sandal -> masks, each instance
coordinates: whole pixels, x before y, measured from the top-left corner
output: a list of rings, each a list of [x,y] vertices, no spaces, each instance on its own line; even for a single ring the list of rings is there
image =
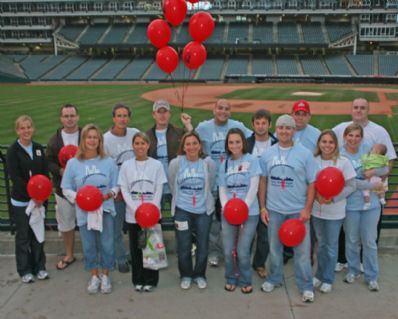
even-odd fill
[[[59,270],[63,270],[67,268],[76,261],[76,259],[74,256],[71,260],[67,260],[61,259],[56,265],[56,269]]]
[[[259,267],[255,269],[257,270],[256,271],[259,277],[261,278],[265,278],[267,275],[267,270],[263,267]]]
[[[252,286],[246,286],[241,288],[241,292],[244,294],[248,294],[252,293],[253,289]]]
[[[225,284],[224,289],[225,290],[229,292],[231,292],[235,291],[236,287],[235,285],[231,284]]]

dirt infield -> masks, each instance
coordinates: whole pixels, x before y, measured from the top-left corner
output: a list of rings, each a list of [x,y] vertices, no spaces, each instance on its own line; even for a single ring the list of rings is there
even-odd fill
[[[184,100],[184,107],[189,108],[212,109],[216,100],[225,94],[230,93],[236,90],[249,89],[260,87],[266,89],[285,84],[259,85],[261,84],[235,85],[228,84],[218,85],[195,85],[191,84],[186,90]],[[290,113],[291,109],[292,101],[278,100],[252,100],[230,99],[234,111],[241,112],[253,112],[257,109],[262,107],[267,109],[274,113]],[[385,93],[398,93],[398,89],[371,87],[367,88],[353,88],[354,90],[361,91],[375,92],[378,94],[379,102],[372,102],[370,114],[388,115],[392,115],[392,106],[397,105],[397,101],[387,99]],[[310,102],[312,114],[326,115],[339,114],[347,115],[351,114],[351,102]],[[166,99],[173,105],[182,106],[182,96],[183,86],[176,86],[178,87],[155,90],[143,94],[142,97],[147,100],[154,101],[161,98]],[[298,91],[303,89],[302,87],[298,87]],[[301,99],[298,95],[296,99]]]

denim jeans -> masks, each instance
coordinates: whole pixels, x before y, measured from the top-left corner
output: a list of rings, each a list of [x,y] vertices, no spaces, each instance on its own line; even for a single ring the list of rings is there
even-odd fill
[[[379,271],[377,246],[376,242],[377,234],[377,226],[380,216],[380,208],[373,209],[358,211],[347,210],[344,226],[346,237],[346,254],[348,265],[348,272],[355,274],[360,274],[360,249],[362,245],[362,254],[365,280],[368,282],[373,280],[377,280]]]
[[[215,258],[222,259],[223,257],[223,247],[221,229],[221,220],[220,222],[221,214],[221,204],[218,198],[218,195],[216,195],[215,212],[212,216],[212,221],[210,230],[209,241],[209,257],[211,258]]]
[[[126,205],[124,200],[114,200],[115,206],[116,214],[114,222],[114,229],[115,259],[118,264],[125,264],[127,261],[127,252],[124,241],[123,236],[123,227],[125,219],[126,209]]]
[[[271,268],[266,280],[268,282],[276,286],[281,285],[283,280],[283,245],[280,240],[278,232],[282,223],[286,220],[294,218],[299,218],[300,214],[299,213],[286,215],[273,211],[269,211],[269,219],[268,232],[270,247]],[[293,248],[294,254],[294,271],[297,285],[300,291],[309,290],[313,290],[311,261],[310,254],[310,230],[309,221],[305,222],[306,233],[303,242],[299,245]]]
[[[228,284],[239,285],[240,287],[244,287],[252,285],[252,272],[250,258],[250,247],[256,232],[256,228],[259,220],[259,215],[249,216],[247,221],[241,225],[231,225],[222,217],[222,232],[224,249],[225,271],[225,279]]]
[[[101,232],[87,229],[87,224],[79,227],[86,270],[91,270],[99,268],[106,269],[113,269],[115,257],[114,242],[114,219],[110,213],[104,212],[103,217],[103,231]]]
[[[176,207],[174,219],[176,226],[184,224],[188,226],[181,229],[176,228],[177,251],[178,255],[178,265],[180,277],[198,278],[199,277],[206,278],[206,272],[208,253],[208,247],[210,227],[212,220],[212,215],[207,215],[206,213],[200,214],[194,214]],[[194,233],[196,236],[196,245],[197,247],[195,257],[195,266],[193,267],[191,252],[192,246],[192,237]]]
[[[344,219],[335,220],[331,220],[323,219],[313,216],[312,215],[312,220],[313,226],[318,243],[317,254],[317,260],[318,264],[317,269],[315,276],[318,279],[322,282],[330,284],[333,284],[335,277],[335,266],[337,261],[339,236],[340,230],[343,223]]]
[[[260,220],[259,220],[256,233],[257,234],[255,247],[256,247],[252,265],[254,269],[256,269],[260,267],[265,267],[265,263],[269,253],[268,231],[268,227]]]

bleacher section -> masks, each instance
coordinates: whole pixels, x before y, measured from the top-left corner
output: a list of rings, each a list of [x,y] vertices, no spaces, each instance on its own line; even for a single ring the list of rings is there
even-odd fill
[[[200,72],[198,76],[199,81],[200,80],[204,80],[217,81],[221,78],[221,74],[223,69],[224,63],[224,58],[207,58],[206,63],[200,68]]]
[[[325,62],[331,74],[334,75],[348,76],[352,76],[352,74],[345,60],[345,57],[340,55],[337,55],[333,56],[329,56],[325,57]]]
[[[188,25],[189,24],[185,23],[184,24],[183,23],[179,29],[179,32],[177,36],[175,43],[179,44],[184,45],[192,41],[193,40],[189,33],[188,29]]]
[[[304,43],[308,44],[317,45],[326,43],[326,41],[324,38],[322,30],[321,25],[320,23],[308,23],[304,24],[301,24],[303,35]]]
[[[112,45],[122,44],[125,37],[127,33],[130,29],[132,25],[122,24],[120,25],[112,25],[111,29],[109,31],[103,39],[101,43],[103,44]]]
[[[276,58],[276,62],[277,72],[278,75],[298,75],[299,73],[297,66],[297,64],[294,56],[282,56]]]
[[[87,58],[82,56],[71,56],[62,63],[46,74],[42,77],[41,76],[41,80],[50,81],[58,81],[63,80],[66,76],[83,63],[87,60]]]
[[[346,56],[348,60],[354,68],[357,74],[360,75],[373,75],[373,55],[355,55],[347,54]]]
[[[14,78],[25,79],[26,77],[24,74],[13,61],[13,56],[5,56],[0,54],[0,79],[3,78]]]
[[[285,44],[295,44],[300,43],[299,38],[299,36],[297,30],[297,25],[294,23],[281,23],[279,24],[278,25],[278,43]]]
[[[253,43],[258,44],[272,44],[273,42],[273,27],[272,23],[265,23],[267,24],[263,24],[253,25]]]
[[[96,25],[93,25],[89,27],[79,40],[80,44],[85,45],[93,45],[97,43],[109,26],[108,24],[100,24]]]
[[[300,59],[303,68],[304,74],[313,75],[311,76],[322,75],[327,75],[329,74],[327,70],[322,63],[321,59],[317,56],[301,56]]]
[[[227,43],[234,44],[248,43],[249,41],[248,37],[249,33],[249,26],[248,24],[244,24],[237,22],[231,22],[229,25],[228,30]]]
[[[20,63],[25,72],[29,79],[33,80],[37,80],[51,69],[60,63],[65,58],[64,56],[42,55],[30,55]]]
[[[146,44],[148,43],[147,34],[146,36],[147,26],[149,26],[145,23],[137,23],[134,28],[134,29],[130,34],[126,41],[127,44]]]
[[[135,58],[131,63],[124,68],[122,72],[117,76],[116,80],[120,80],[131,81],[141,80],[144,74],[153,61],[153,59],[151,58],[144,58],[138,57],[140,58]]]
[[[273,62],[272,57],[253,57],[252,62],[252,74],[255,75],[273,75]]]
[[[398,56],[396,55],[380,55],[379,58],[379,75],[393,76],[397,76],[398,74]]]
[[[67,39],[73,41],[75,41],[82,32],[85,29],[86,25],[66,25],[62,27],[62,29],[58,32],[61,34]]]
[[[103,66],[108,60],[106,59],[101,59],[91,58],[70,74],[66,77],[66,80],[79,81],[85,81],[89,80],[91,76]]]
[[[249,73],[248,71],[248,67],[249,61],[248,56],[238,56],[236,57],[231,57],[229,58],[225,74],[228,75],[234,75],[238,74],[245,75]]]
[[[353,32],[351,24],[347,23],[326,23],[325,25],[330,41],[330,42],[334,42],[348,35]]]
[[[225,30],[226,24],[224,23],[216,23],[215,28],[211,37],[204,42],[206,44],[220,44],[225,42],[224,39]]]
[[[103,81],[111,81],[115,79],[115,78],[121,70],[127,66],[127,64],[131,62],[131,59],[122,59],[124,58],[117,59],[115,58],[105,65],[102,68],[93,78],[92,76],[92,80]]]

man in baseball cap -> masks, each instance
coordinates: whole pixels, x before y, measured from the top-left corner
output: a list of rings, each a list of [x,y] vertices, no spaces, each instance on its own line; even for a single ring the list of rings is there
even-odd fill
[[[307,101],[303,100],[298,100],[293,105],[291,114],[296,124],[296,132],[293,139],[295,143],[300,143],[312,152],[315,150],[318,138],[320,134],[320,130],[309,124],[311,117],[310,105]]]

